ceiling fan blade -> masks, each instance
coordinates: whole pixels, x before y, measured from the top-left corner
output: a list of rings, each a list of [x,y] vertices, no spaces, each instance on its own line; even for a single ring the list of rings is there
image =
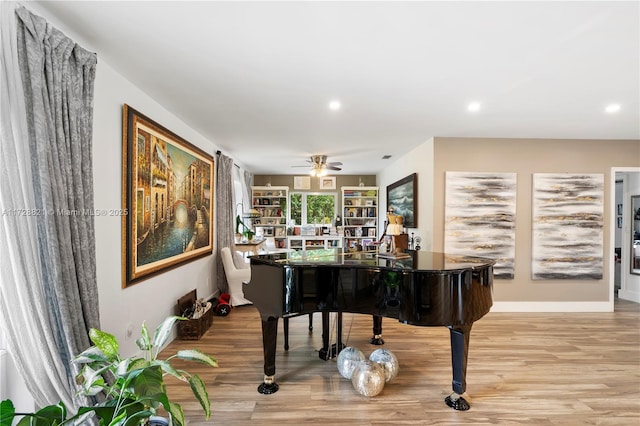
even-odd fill
[[[290,167],[310,167],[315,170],[316,169],[326,169],[339,171],[343,169],[336,166],[340,166],[344,163],[340,162],[327,162],[327,155],[312,155],[305,161],[310,164],[305,166],[301,165],[295,165]]]

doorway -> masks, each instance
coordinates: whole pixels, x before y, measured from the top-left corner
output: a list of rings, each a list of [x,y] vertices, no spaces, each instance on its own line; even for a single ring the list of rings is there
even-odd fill
[[[640,195],[640,167],[622,167],[620,168],[612,168],[610,188],[611,200],[610,212],[612,212],[610,224],[610,248],[609,253],[610,259],[615,260],[610,262],[609,274],[610,292],[610,300],[613,305],[614,297],[640,303],[640,275],[631,274],[631,260],[633,239],[631,235],[633,224],[630,201],[632,195]]]

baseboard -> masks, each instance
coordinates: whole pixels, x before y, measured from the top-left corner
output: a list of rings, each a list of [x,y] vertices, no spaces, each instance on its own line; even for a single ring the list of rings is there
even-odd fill
[[[640,292],[626,291],[621,290],[623,289],[619,289],[617,295],[618,293],[618,298],[638,303],[640,303]]]
[[[613,312],[614,307],[612,302],[494,302],[491,312],[575,312]]]
[[[215,291],[203,300],[210,301],[214,300],[212,299],[217,299],[218,297],[221,293],[219,289],[215,289],[217,290]]]

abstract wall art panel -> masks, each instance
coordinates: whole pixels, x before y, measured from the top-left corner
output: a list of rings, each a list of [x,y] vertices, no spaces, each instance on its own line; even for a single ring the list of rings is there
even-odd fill
[[[532,279],[603,279],[603,214],[604,174],[566,174],[538,173],[533,175],[532,208],[532,225],[533,229],[532,242]]]
[[[445,205],[445,253],[471,255],[495,259],[494,277],[501,279],[513,279],[514,275],[516,199],[517,173],[446,172]]]

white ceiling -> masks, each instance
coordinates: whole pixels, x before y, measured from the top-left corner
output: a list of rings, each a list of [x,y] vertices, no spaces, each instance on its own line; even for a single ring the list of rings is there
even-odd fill
[[[88,2],[48,1],[38,5],[88,43],[90,48],[104,61],[225,152],[256,174],[292,174],[304,171],[291,165],[303,165],[310,154],[328,154],[328,161],[344,162],[342,174],[374,174],[402,154],[433,137],[640,139],[640,2],[523,2],[432,2],[335,2],[92,1]],[[622,108],[617,114],[604,114],[605,105],[616,101]],[[472,114],[465,109],[470,100],[481,102],[482,110]],[[330,111],[326,106],[334,98],[342,101],[341,111]],[[380,160],[385,153],[393,156],[391,160]]]

